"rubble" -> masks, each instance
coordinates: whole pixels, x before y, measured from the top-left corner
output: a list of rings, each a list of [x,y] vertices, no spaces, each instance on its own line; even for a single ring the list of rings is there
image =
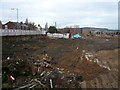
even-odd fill
[[[33,65],[31,67],[31,71],[32,75],[36,75],[37,73],[37,67]]]
[[[110,39],[109,42],[108,42],[100,40],[82,40],[76,39],[72,40],[56,39],[46,39],[48,40],[37,38],[39,39],[20,41],[15,41],[8,44],[3,42],[3,57],[2,66],[3,64],[2,70],[3,88],[15,88],[16,90],[23,89],[45,88],[78,88],[101,87],[105,87],[104,82],[107,87],[107,82],[109,83],[109,87],[113,86],[113,88],[117,86],[116,82],[118,69],[116,68],[117,64],[117,46],[115,41],[113,42],[112,43]],[[11,76],[16,79],[12,81],[11,81],[9,77]],[[8,50],[9,46],[11,48]],[[104,80],[104,76],[106,76],[105,78]],[[115,51],[113,50],[116,49]]]
[[[41,83],[42,82],[37,79],[32,79],[29,84],[25,85],[15,89],[13,90],[18,90],[28,88],[26,89],[31,89],[37,86],[37,85],[41,85],[41,86],[45,87],[45,85]]]
[[[7,60],[10,60],[10,57],[7,57]]]
[[[54,69],[51,63],[52,60],[53,62],[53,58],[47,55],[48,54],[43,54],[39,59],[41,60],[35,60],[33,64],[29,64],[27,60],[25,61],[24,61],[19,58],[20,59],[16,58],[16,59],[11,58],[9,61],[9,62],[6,60],[2,63],[6,63],[6,64],[3,68],[4,71],[6,71],[6,73],[8,76],[10,75],[14,75],[16,78],[16,79],[12,76],[9,76],[12,78],[9,78],[15,82],[16,82],[16,81],[18,75],[24,76],[25,75],[31,74],[31,76],[35,76],[32,80],[28,82],[29,83],[25,85],[15,89],[16,90],[24,89],[27,88],[32,89],[30,88],[41,87],[39,88],[43,87],[52,88],[69,87],[68,86],[70,87],[70,84],[72,84],[71,87],[75,87],[75,84],[77,84],[73,82],[82,82],[83,80],[82,76],[77,76],[73,73],[67,72],[66,73],[64,68],[60,68],[54,67]],[[8,71],[5,70],[5,68],[8,68]],[[36,78],[37,76],[38,78],[38,79]],[[5,62],[7,61],[7,63]],[[8,67],[5,67],[6,66]]]

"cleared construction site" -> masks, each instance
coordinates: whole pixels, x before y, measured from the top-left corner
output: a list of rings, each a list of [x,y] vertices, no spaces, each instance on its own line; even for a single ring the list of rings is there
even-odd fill
[[[52,88],[118,88],[118,59],[120,48],[118,44],[119,41],[117,37],[86,37],[83,39],[77,38],[79,39],[68,39],[50,38],[44,35],[39,35],[37,36],[10,36],[12,37],[7,36],[2,38],[3,42],[2,45],[3,50],[2,51],[2,87],[5,88],[12,88],[16,90],[28,89],[41,88],[47,88],[45,89]]]

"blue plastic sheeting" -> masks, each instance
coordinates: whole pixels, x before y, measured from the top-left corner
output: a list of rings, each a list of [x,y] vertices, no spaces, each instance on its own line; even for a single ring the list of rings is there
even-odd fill
[[[73,34],[73,38],[84,38],[84,37],[78,34],[74,35]]]

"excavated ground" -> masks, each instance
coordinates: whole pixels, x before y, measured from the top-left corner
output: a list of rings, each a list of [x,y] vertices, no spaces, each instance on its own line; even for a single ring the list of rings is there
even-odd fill
[[[14,39],[10,40],[4,39],[6,37],[3,37],[3,41],[2,45],[3,51],[2,50],[3,69],[3,73],[6,72],[14,75],[16,79],[16,80],[12,86],[7,83],[3,83],[3,88],[10,87],[19,87],[26,84],[30,81],[31,78],[36,78],[37,76],[38,75],[33,75],[34,71],[32,72],[30,68],[32,67],[33,63],[40,59],[42,54],[46,53],[48,56],[52,57],[53,60],[51,61],[52,69],[56,68],[60,68],[63,73],[65,74],[69,72],[74,73],[75,76],[82,76],[83,80],[80,84],[81,89],[82,88],[118,88],[118,52],[120,48],[118,44],[118,39],[104,38],[100,38],[96,37],[83,39],[57,39],[39,38],[41,37],[36,38],[32,38],[25,40],[26,39],[21,40],[17,39],[19,40]],[[18,64],[22,64],[22,65],[7,67],[10,63],[14,63],[14,60],[19,60],[17,59],[23,60],[23,62]],[[18,73],[26,73],[25,75],[21,74],[19,75],[12,73],[8,72],[14,69],[16,66],[20,72],[16,72]],[[6,60],[9,56],[10,60]],[[6,68],[10,70],[7,72]],[[72,86],[75,87],[80,87],[78,86]],[[70,83],[67,87],[69,87]],[[44,71],[43,69],[41,72]],[[62,87],[62,86],[63,85],[59,86]]]

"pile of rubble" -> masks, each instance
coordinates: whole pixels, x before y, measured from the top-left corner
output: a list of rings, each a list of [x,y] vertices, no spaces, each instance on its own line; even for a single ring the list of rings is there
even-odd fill
[[[99,60],[99,59],[95,57],[93,53],[85,53],[85,51],[85,50],[82,51],[86,54],[83,56],[85,57],[87,61],[96,63],[98,65],[103,68],[108,69],[110,72],[111,70],[107,63],[109,63],[107,61],[103,60]],[[81,60],[83,60],[82,56],[83,57],[82,55]]]
[[[4,60],[3,63],[4,64],[3,71],[3,84],[6,83],[10,84],[12,88],[16,88],[16,90],[28,88],[30,89],[33,88],[69,88],[67,87],[72,88],[79,87],[80,89],[81,85],[82,81],[83,81],[83,77],[79,75],[77,75],[69,71],[64,69],[64,68],[53,67],[53,64],[51,63],[53,60],[53,58],[49,56],[45,53],[44,54],[38,55],[38,57],[39,59],[31,63],[27,60],[22,60],[19,58],[7,58],[7,60]],[[26,77],[26,80],[29,76],[29,80],[23,85],[21,85],[17,86],[17,79],[19,76],[23,76]],[[24,84],[24,81],[23,82]]]

